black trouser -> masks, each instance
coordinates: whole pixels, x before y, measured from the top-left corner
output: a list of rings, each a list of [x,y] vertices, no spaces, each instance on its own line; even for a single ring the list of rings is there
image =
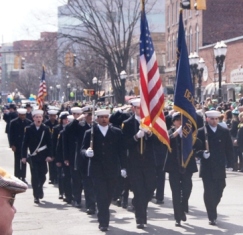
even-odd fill
[[[64,177],[63,181],[64,185],[64,189],[65,197],[68,201],[71,201],[72,199],[72,195],[71,180],[70,167],[65,165],[63,167]]]
[[[75,170],[73,166],[70,166],[71,183],[72,193],[73,200],[77,202],[77,203],[81,203],[82,184],[81,170]]]
[[[162,165],[160,166],[156,166],[156,199],[159,200],[163,201],[164,200],[164,196],[165,180],[165,170],[164,172],[163,167]]]
[[[135,212],[136,222],[138,224],[146,224],[147,222],[147,209],[148,203],[151,199],[156,185],[156,179],[155,168],[150,167],[152,168],[143,168],[135,169],[129,173],[129,177],[131,184],[131,188],[134,194],[133,204],[135,208]]]
[[[59,195],[63,195],[64,193],[64,173],[63,166],[59,167],[57,167],[57,178],[59,191]]]
[[[116,182],[116,177],[115,179],[99,178],[92,178],[94,185],[97,203],[98,213],[97,213],[99,225],[102,227],[108,227],[109,225],[110,216],[109,207],[111,203],[113,194],[114,193],[114,189]]]
[[[47,169],[47,165],[45,161],[39,161],[41,162],[33,161],[32,159],[32,167],[30,167],[31,171],[31,182],[33,190],[33,194],[35,198],[39,198],[41,194],[43,191],[43,186],[46,180]]]
[[[27,178],[26,177],[26,164],[23,164],[21,161],[21,153],[15,152],[14,155],[14,160],[15,158],[14,165],[14,173],[15,177],[23,179]]]
[[[223,191],[226,185],[225,179],[204,179],[203,177],[204,193],[204,201],[206,208],[209,220],[216,220],[217,218],[217,207],[220,201],[223,194]]]
[[[52,182],[56,182],[57,180],[57,171],[56,164],[55,160],[51,162],[48,162],[49,170],[49,180]]]
[[[89,176],[87,176],[83,175],[83,186],[85,198],[86,209],[90,209],[95,210],[96,199],[95,194],[94,188],[94,184],[91,177]]]
[[[176,221],[181,221],[181,217],[183,216],[185,212],[188,212],[188,201],[191,193],[192,187],[192,173],[185,172],[184,174],[174,171],[176,172],[170,172],[169,175],[169,179],[170,185],[172,192],[172,196],[174,213],[174,217]]]

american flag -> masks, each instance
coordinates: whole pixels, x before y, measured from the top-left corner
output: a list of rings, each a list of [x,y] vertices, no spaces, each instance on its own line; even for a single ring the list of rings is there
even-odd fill
[[[46,84],[45,77],[45,69],[43,65],[43,71],[42,76],[40,82],[39,88],[37,101],[39,105],[39,109],[43,109],[42,108],[44,104],[44,99],[47,94]]]
[[[162,142],[170,149],[170,143],[164,116],[163,110],[165,102],[164,99],[164,92],[158,68],[156,56],[146,17],[145,12],[143,8],[141,16],[141,24],[140,47],[140,86],[141,108],[141,126],[145,128],[150,129],[158,138]]]

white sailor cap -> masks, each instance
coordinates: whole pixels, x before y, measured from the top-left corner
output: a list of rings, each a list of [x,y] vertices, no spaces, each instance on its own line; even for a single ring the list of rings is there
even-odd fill
[[[205,113],[207,117],[211,118],[212,117],[216,118],[220,116],[222,114],[218,111],[214,110],[209,110],[211,111],[206,111]]]
[[[60,113],[59,118],[60,118],[65,115],[69,115],[69,112],[68,111],[64,111]]]
[[[74,120],[74,116],[72,115],[68,115],[67,118],[69,122],[70,122]]]
[[[172,115],[172,121],[174,121],[180,119],[181,115],[181,113],[179,112],[174,112]]]
[[[57,115],[58,111],[56,110],[48,110],[48,114],[53,115]]]
[[[82,112],[82,108],[78,107],[72,107],[71,110],[72,113],[76,113],[81,114]]]
[[[82,112],[85,113],[91,113],[93,108],[93,105],[86,105],[88,106],[84,106],[82,109]]]
[[[32,116],[39,115],[43,115],[44,113],[44,111],[42,110],[36,109],[38,110],[33,110],[32,112]]]
[[[100,109],[95,112],[96,116],[105,116],[110,115],[110,110],[108,109]]]
[[[27,110],[24,108],[21,108],[17,109],[18,114],[26,114]]]
[[[130,102],[133,106],[138,107],[140,106],[141,100],[140,98],[135,98],[137,99],[132,99]]]
[[[3,188],[16,194],[19,193],[25,192],[28,187],[27,184],[26,184],[17,178],[11,175],[2,168],[0,166],[0,188]]]

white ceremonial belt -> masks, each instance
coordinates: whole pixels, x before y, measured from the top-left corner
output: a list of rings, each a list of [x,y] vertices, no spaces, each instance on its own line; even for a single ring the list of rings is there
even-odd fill
[[[47,145],[45,145],[41,147],[32,154],[30,155],[33,156],[37,155],[37,153],[42,151],[46,149],[47,147]]]

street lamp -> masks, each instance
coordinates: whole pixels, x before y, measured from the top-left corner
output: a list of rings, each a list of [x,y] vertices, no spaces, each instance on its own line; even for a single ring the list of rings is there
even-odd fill
[[[52,102],[53,98],[53,87],[51,85],[50,87],[49,90],[50,88],[51,97],[50,97]]]
[[[193,90],[195,96],[195,79],[197,75],[198,70],[197,69],[198,67],[199,57],[197,53],[198,52],[193,52],[195,53],[190,53],[189,58],[189,62],[192,76],[193,84]]]
[[[68,102],[70,100],[71,86],[71,84],[69,82],[67,85],[67,96]]]
[[[199,99],[199,102],[201,102],[201,86],[203,73],[205,65],[205,62],[203,58],[200,58],[199,62],[198,63],[198,91],[197,95]]]
[[[222,99],[222,90],[221,86],[222,78],[222,70],[223,66],[227,51],[227,45],[223,42],[225,41],[220,41],[222,42],[217,42],[214,48],[214,55],[216,60],[218,71],[219,79],[218,77],[219,83],[218,100],[219,103],[221,103]]]
[[[102,81],[100,80],[99,79],[97,85],[98,83],[98,91],[97,98],[99,101],[101,87],[102,85]]]
[[[123,70],[120,74],[121,83],[122,89],[122,94],[123,102],[125,102],[125,83],[127,76],[127,74],[125,70]]]
[[[61,86],[58,84],[56,85],[57,93],[57,102],[59,99],[59,94]]]
[[[75,95],[75,102],[76,100],[76,95],[77,89],[75,88],[73,88],[73,91]]]
[[[97,87],[98,81],[97,77],[94,77],[92,80],[92,84],[94,85],[95,89],[95,95],[97,92]],[[95,97],[96,101],[97,99],[97,94]]]

